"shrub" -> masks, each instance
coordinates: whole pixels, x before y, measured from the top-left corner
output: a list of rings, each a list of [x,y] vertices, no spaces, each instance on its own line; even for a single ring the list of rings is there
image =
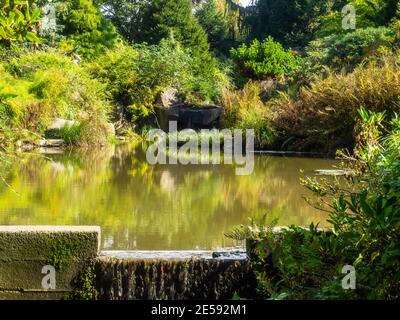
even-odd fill
[[[400,229],[399,225],[400,217],[400,189],[399,185],[400,171],[400,122],[397,115],[389,121],[388,131],[383,130],[384,113],[378,114],[364,110],[360,111],[362,118],[360,125],[362,129],[360,140],[355,153],[355,159],[345,162],[351,174],[347,178],[348,186],[342,184],[329,182],[325,180],[309,179],[305,181],[305,185],[317,196],[316,206],[330,212],[330,221],[335,235],[343,243],[342,250],[337,253],[342,254],[347,258],[348,263],[356,268],[357,274],[357,296],[362,299],[399,299],[400,277],[398,271],[399,266]],[[329,206],[322,204],[326,202]]]
[[[381,66],[375,63],[357,67],[354,72],[346,75],[331,74],[325,79],[321,78],[307,88],[303,88],[293,96],[283,93],[279,98],[272,100],[268,103],[273,112],[272,121],[284,147],[299,150],[312,151],[316,150],[320,152],[324,151],[334,154],[337,148],[354,146],[354,137],[353,133],[360,106],[366,106],[370,110],[377,112],[387,111],[389,115],[399,111],[400,82],[400,67],[397,63],[387,62]]]
[[[237,129],[254,129],[256,136],[256,144],[261,147],[273,142],[274,133],[271,125],[269,121],[269,111],[266,106],[262,101],[260,97],[260,86],[258,83],[249,81],[242,90],[238,91],[229,90],[225,90],[221,100],[223,111],[223,126],[228,128]]]
[[[299,65],[299,59],[295,57],[290,50],[285,50],[281,44],[274,41],[272,37],[268,37],[262,42],[255,40],[248,47],[244,44],[240,47],[236,49],[231,49],[231,56],[236,62],[239,68],[243,73],[251,78],[260,79],[264,79],[270,77],[276,77],[283,76],[294,69]]]
[[[328,36],[336,35],[340,37],[347,33],[352,33],[352,30],[347,30],[342,27],[343,15],[341,12],[342,8],[346,5],[352,5],[356,11],[356,26],[357,30],[360,30],[368,28],[375,28],[381,26],[386,26],[396,15],[396,8],[397,4],[396,1],[378,0],[349,0],[347,1],[342,1],[335,5],[326,15],[319,17],[319,27],[316,33],[317,37],[322,38]]]
[[[134,47],[124,45],[120,45],[114,49],[108,51],[88,67],[93,76],[99,79],[107,85],[107,90],[112,96],[115,103],[123,106],[125,115],[129,119],[133,121],[142,120],[149,116],[152,111],[153,105],[158,94],[168,87],[174,87],[185,92],[184,83],[191,77],[190,70],[190,58],[179,46],[173,47],[164,41],[160,46],[154,46],[138,45]]]
[[[22,51],[20,55],[7,61],[6,70],[4,68],[0,71],[4,74],[3,80],[4,94],[8,95],[6,101],[2,103],[3,112],[12,110],[13,118],[3,125],[15,129],[25,129],[37,134],[42,134],[49,124],[52,118],[59,117],[86,123],[87,128],[95,131],[94,127],[101,128],[102,133],[90,137],[90,143],[104,143],[107,135],[107,115],[109,106],[105,99],[104,88],[100,83],[92,79],[82,67],[74,63],[67,57],[54,51],[46,51],[28,52]]]
[[[69,0],[56,3],[57,23],[62,26],[62,35],[66,38],[60,42],[60,47],[71,51],[75,51],[87,58],[94,58],[108,48],[112,48],[116,43],[119,37],[114,26],[110,21],[105,19],[95,1],[91,0]]]
[[[308,55],[319,62],[338,69],[345,67],[352,69],[366,58],[385,54],[389,55],[392,50],[392,44],[395,39],[393,30],[389,28],[383,27],[376,28],[370,27],[372,28],[358,29],[352,32],[344,34],[333,35],[311,42],[308,48]]]
[[[37,28],[39,21],[39,17],[41,12],[39,8],[34,8],[33,4],[36,0],[26,1],[17,1],[5,0],[0,2],[0,47],[5,46],[14,45],[19,42],[39,42],[39,39],[36,34],[35,29]]]
[[[213,100],[221,91],[226,81],[223,73],[218,70],[203,77],[195,73],[192,68],[194,61],[189,54],[179,43],[172,39],[162,40],[159,45],[136,45],[132,47],[121,44],[114,49],[108,51],[87,67],[93,75],[107,85],[107,90],[112,96],[115,104],[122,105],[125,117],[134,122],[146,120],[153,110],[153,106],[158,95],[166,88],[172,87],[178,90],[184,99],[190,102],[205,102]]]
[[[328,212],[332,232],[320,230],[314,225],[307,229],[299,227],[282,228],[278,233],[271,227],[265,227],[264,223],[237,227],[227,235],[235,239],[248,239],[250,246],[251,264],[258,282],[258,292],[265,299],[374,299],[397,300],[400,295],[399,254],[400,240],[400,189],[399,185],[400,169],[400,121],[398,117],[391,118],[389,132],[382,132],[384,115],[372,113],[361,109],[362,120],[360,124],[362,137],[353,158],[344,157],[341,168],[346,170],[347,176],[341,180],[308,178],[302,182],[316,195],[308,201],[315,206]],[[356,290],[344,290],[342,286],[342,268],[347,265],[354,266],[356,273]]]

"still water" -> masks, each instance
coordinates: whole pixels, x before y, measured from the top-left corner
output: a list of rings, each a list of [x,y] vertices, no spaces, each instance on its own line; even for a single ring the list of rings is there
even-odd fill
[[[249,222],[250,217],[259,218],[267,212],[269,222],[278,219],[278,225],[308,225],[312,222],[326,224],[326,214],[310,207],[302,198],[308,191],[298,183],[301,176],[312,176],[315,169],[331,169],[335,162],[331,160],[285,157],[256,156],[254,173],[250,176],[236,176],[234,165],[202,166],[150,166],[140,148],[127,145],[119,145],[94,151],[83,150],[65,151],[61,154],[24,155],[1,169],[1,175],[8,184],[0,181],[0,225],[98,225],[102,227],[102,248],[110,250],[155,250],[214,249],[236,245],[223,235],[234,226]]]

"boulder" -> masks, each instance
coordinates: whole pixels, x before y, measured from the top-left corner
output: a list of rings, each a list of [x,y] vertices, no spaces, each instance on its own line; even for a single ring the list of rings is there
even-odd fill
[[[169,121],[176,121],[178,125],[178,130],[189,129],[199,130],[200,129],[209,129],[219,127],[219,124],[222,112],[221,107],[212,105],[204,106],[193,106],[181,104],[182,105],[175,105],[169,108],[156,107],[156,113],[159,126],[165,131],[169,131]]]
[[[157,104],[161,107],[166,108],[170,108],[181,103],[182,103],[178,90],[170,87],[166,89],[160,94]]]

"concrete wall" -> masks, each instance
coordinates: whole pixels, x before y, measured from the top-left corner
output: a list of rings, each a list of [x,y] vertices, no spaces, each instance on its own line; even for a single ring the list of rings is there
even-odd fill
[[[54,227],[50,226],[42,227],[0,226],[0,299],[65,299],[70,296],[75,286],[77,279],[90,261],[97,257],[99,251],[100,227]],[[55,288],[43,289],[50,287],[42,284],[43,279],[50,271],[42,270],[44,266],[53,266],[55,270]],[[44,283],[51,284],[49,276]]]
[[[246,254],[242,252],[227,252],[217,253],[202,251],[178,251],[161,252],[121,251],[99,252],[100,234],[100,227],[23,227],[19,226],[9,227],[0,227],[0,299],[94,299],[117,300],[148,299],[231,299],[235,293],[246,297],[255,289],[255,283]],[[46,266],[54,267],[55,287],[51,286],[49,270],[42,270]]]

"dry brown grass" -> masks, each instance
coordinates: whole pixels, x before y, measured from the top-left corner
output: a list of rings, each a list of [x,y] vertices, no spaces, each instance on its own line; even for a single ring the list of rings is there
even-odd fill
[[[263,102],[260,96],[261,92],[260,83],[251,81],[246,84],[242,90],[235,91],[233,90],[225,90],[222,97],[221,102],[223,109],[223,116],[222,118],[224,127],[236,129],[254,129],[256,136],[256,143],[259,147],[271,143],[273,138],[273,134],[269,120],[270,113],[267,107]]]
[[[400,84],[400,65],[393,63],[387,63],[382,66],[374,64],[366,66],[359,66],[353,73],[345,75],[331,75],[314,83],[308,88],[302,88],[294,98],[282,93],[280,98],[272,100],[268,104],[273,111],[272,120],[281,137],[289,138],[291,147],[295,149],[308,150],[324,149],[324,151],[333,152],[338,148],[352,146],[354,142],[354,128],[357,117],[357,110],[362,106],[369,110],[380,112],[385,111],[389,113],[399,112]]]

